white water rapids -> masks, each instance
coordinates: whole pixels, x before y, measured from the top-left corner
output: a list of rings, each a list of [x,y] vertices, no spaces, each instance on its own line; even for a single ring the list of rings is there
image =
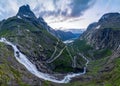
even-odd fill
[[[2,42],[8,45],[12,46],[12,47],[14,50],[14,55],[18,62],[24,65],[27,69],[27,70],[36,76],[42,79],[57,83],[68,83],[71,79],[72,78],[86,73],[86,68],[89,61],[87,60],[88,59],[83,56],[83,57],[87,62],[86,61],[86,66],[84,67],[84,71],[81,73],[76,73],[68,74],[65,76],[64,77],[62,80],[58,80],[53,76],[49,74],[43,73],[39,71],[38,70],[35,65],[30,62],[27,58],[27,56],[26,56],[20,52],[18,48],[16,47],[17,46],[8,41],[4,38],[2,38],[1,37],[0,42]]]

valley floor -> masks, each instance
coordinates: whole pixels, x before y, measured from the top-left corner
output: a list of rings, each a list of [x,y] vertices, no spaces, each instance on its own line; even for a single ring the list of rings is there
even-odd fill
[[[79,74],[73,74],[73,75],[69,75],[65,77],[63,80],[60,81],[51,78],[52,77],[43,73],[39,73],[36,68],[34,67],[34,65],[32,65],[32,63],[31,64],[21,52],[20,53],[16,46],[13,45],[14,45],[7,41],[6,39],[1,39],[0,42],[4,42],[5,44],[7,44],[13,47],[14,50],[14,56],[13,56],[13,53],[11,57],[14,57],[15,56],[16,58],[20,63],[22,63],[31,73],[34,74],[35,76],[32,75],[28,73],[27,76],[25,74],[27,73],[27,70],[23,68],[22,70],[21,69],[17,69],[17,70],[14,69],[15,67],[14,67],[15,65],[13,67],[12,66],[8,66],[9,63],[3,64],[3,66],[2,65],[0,65],[0,70],[2,71],[0,73],[1,78],[0,78],[0,84],[1,84],[1,86],[3,85],[4,86],[5,84],[6,83],[7,86],[9,80],[14,81],[15,80],[16,81],[17,80],[17,82],[10,82],[15,84],[15,83],[18,83],[21,86],[23,85],[24,86],[26,84],[27,85],[28,84],[28,86],[33,84],[33,83],[30,83],[32,79],[32,80],[35,79],[36,81],[32,81],[32,82],[34,82],[34,84],[38,84],[39,86],[43,85],[43,86],[119,86],[120,83],[120,77],[119,74],[120,74],[120,59],[118,58],[114,61],[107,65],[112,65],[112,64],[115,65],[115,66],[109,69],[108,67],[110,67],[109,66],[105,68],[108,68],[106,71],[104,68],[101,67],[101,65],[104,65],[104,63],[106,63],[106,62],[109,59],[105,58],[104,59],[103,58],[95,61],[90,61],[90,63],[88,64],[89,61],[83,56],[84,55],[79,53],[84,59],[87,60],[86,67],[88,65],[88,69],[89,71],[87,71],[87,73],[86,73],[86,68],[85,68],[83,73],[79,73]],[[36,80],[37,79],[37,77],[35,77],[35,76],[38,76],[39,78],[42,78],[46,80],[49,80],[49,81],[43,81],[39,79],[38,80]],[[75,77],[75,78],[73,78],[73,80],[70,83],[66,83],[67,82],[70,80],[70,78]],[[67,84],[55,84],[55,83],[52,83],[52,82],[56,82],[56,83],[63,83],[63,82]],[[6,72],[6,74],[4,74],[4,72],[5,70],[9,70],[8,73]],[[4,44],[1,44],[1,48],[6,46]],[[12,78],[10,78],[10,74],[12,73],[13,76],[13,79]],[[26,76],[26,79],[25,80],[27,80],[27,82],[25,81],[25,82],[23,82],[24,80],[23,78],[25,78],[25,76]],[[29,77],[31,78],[31,80],[30,79],[28,79],[28,75],[30,75]],[[9,50],[7,50],[7,52],[9,52]],[[3,51],[6,51],[6,50],[3,50]],[[5,55],[1,53],[2,55]],[[15,63],[15,64],[18,64],[18,63]],[[40,81],[40,83],[37,82]],[[49,82],[49,81],[52,81],[52,82]],[[25,70],[24,72],[23,69]],[[7,49],[6,47],[5,49]],[[63,51],[61,50],[61,52]],[[8,57],[7,55],[6,57]],[[15,61],[13,60],[13,62]],[[84,73],[85,75],[83,75]],[[23,75],[25,75],[24,77]],[[80,77],[79,75],[81,75]],[[9,54],[6,54],[9,55]],[[2,63],[2,60],[1,63]],[[5,75],[8,74],[8,75]],[[3,78],[3,80],[2,79]]]

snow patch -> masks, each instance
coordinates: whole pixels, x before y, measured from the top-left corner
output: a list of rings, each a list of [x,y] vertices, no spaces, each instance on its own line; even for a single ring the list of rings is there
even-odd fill
[[[120,44],[117,49],[118,51],[120,48]]]
[[[30,17],[27,15],[22,15],[25,17]]]
[[[75,40],[65,40],[67,41],[63,41],[63,43],[67,44],[70,43],[71,43]]]
[[[39,44],[38,46],[41,48],[43,47]]]
[[[26,31],[29,32],[31,31],[27,29]]]
[[[99,29],[101,26],[102,25],[98,25],[95,29]]]
[[[17,18],[22,19],[20,16],[17,16]]]

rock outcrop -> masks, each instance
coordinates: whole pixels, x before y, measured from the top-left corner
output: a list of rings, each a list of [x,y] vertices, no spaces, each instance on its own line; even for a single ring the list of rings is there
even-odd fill
[[[117,50],[118,46],[119,48],[120,42],[120,37],[119,39],[120,35],[120,14],[118,13],[110,13],[103,15],[100,20],[96,23],[92,24],[92,26],[90,25],[85,33],[84,32],[80,39],[85,39],[87,42],[89,44],[95,48],[97,49],[101,49],[108,48],[113,50]]]

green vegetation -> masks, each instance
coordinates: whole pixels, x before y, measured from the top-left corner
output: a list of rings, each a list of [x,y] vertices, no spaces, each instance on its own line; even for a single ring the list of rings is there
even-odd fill
[[[111,63],[109,63],[114,65],[113,69],[110,69],[110,70],[106,72],[104,70],[104,72],[100,74],[100,70],[101,71],[108,60],[109,59],[108,55],[109,57],[112,53],[112,51],[108,49],[106,49],[104,50],[96,51],[95,54],[96,56],[101,55],[101,58],[100,58],[96,60],[90,61],[89,66],[88,64],[88,69],[89,71],[85,77],[89,76],[93,76],[95,77],[88,81],[82,81],[80,80],[73,82],[65,84],[62,84],[62,86],[99,86],[103,85],[104,86],[119,86],[120,84],[120,57],[119,57]]]
[[[8,86],[11,84],[9,82],[15,81],[13,82],[16,83],[21,86],[30,86],[24,82],[23,83],[22,76],[24,76],[24,74],[19,70],[14,67],[18,65],[13,63],[15,62],[16,63],[18,62],[16,61],[14,56],[13,55],[13,51],[12,50],[8,50],[8,46],[7,48],[6,45],[2,43],[0,43],[0,86]]]
[[[96,50],[94,53],[94,55],[95,59],[104,58],[108,56],[111,56],[112,55],[112,51],[109,49],[103,49],[101,50]]]
[[[55,67],[55,69],[53,69],[53,71],[58,72],[62,72],[62,74],[64,70],[65,73],[70,72],[74,72],[75,70],[76,69],[72,67],[72,60],[75,55],[76,57],[76,63],[77,67],[75,68],[80,68],[81,69],[86,65],[83,65],[87,62],[79,55],[79,52],[85,51],[84,52],[87,50],[91,49],[92,48],[88,45],[87,45],[85,41],[81,40],[76,40],[74,44],[73,42],[72,46],[71,44],[66,47],[68,48],[65,48],[63,52],[59,57],[60,58],[58,58],[54,61],[53,61],[52,65],[56,66]],[[56,54],[55,55],[55,56],[58,55],[58,54],[61,50],[60,51],[59,47],[56,48],[58,49]],[[71,53],[71,57],[70,55]],[[87,48],[84,48],[85,47]],[[59,52],[58,51],[59,49]]]
[[[87,73],[88,76],[92,74],[92,75],[97,76],[91,79],[92,80],[84,81],[79,80],[77,81],[65,84],[60,85],[63,86],[119,86],[120,84],[120,57],[117,58],[117,59],[113,61],[114,67],[113,69],[107,72],[103,72],[102,74],[99,74],[98,70],[100,70],[103,66],[102,65],[104,64],[101,64],[103,61],[103,63],[109,58],[103,59],[103,58],[94,62],[94,61],[89,64],[89,66],[94,67],[90,70],[93,70]],[[84,75],[83,79],[85,77]],[[100,62],[100,65],[99,64]]]
[[[72,63],[70,62],[72,62],[70,57],[66,49],[66,47],[63,51],[63,52],[58,59],[57,59],[51,64],[54,64],[56,67],[54,71],[59,72],[68,72],[73,71],[73,68],[71,67]]]
[[[60,65],[62,66],[57,66],[53,71],[61,73],[66,73],[71,72],[75,72],[74,68],[65,66]]]
[[[33,53],[31,54],[35,56],[32,57],[39,57],[37,56],[41,57],[45,56],[46,58],[44,59],[50,58],[50,57],[54,51],[54,45],[52,45],[58,41],[57,38],[50,34],[47,30],[42,28],[40,25],[35,22],[29,22],[22,19],[18,19],[15,15],[15,17],[12,17],[2,22],[0,30],[0,36],[3,37],[7,38],[8,40],[17,44],[17,43],[22,46],[22,49],[23,53],[25,53],[27,55],[31,55],[29,51],[30,49]],[[40,45],[41,45],[41,49],[37,46]],[[42,56],[38,56],[41,55],[42,52]],[[25,48],[27,49],[23,50]],[[62,46],[64,46],[63,44]],[[29,44],[26,44],[27,43]],[[30,46],[32,47],[29,47]]]
[[[10,41],[19,45],[20,52],[21,50],[25,55],[30,57],[34,57],[35,60],[44,60],[44,61],[50,58],[54,51],[56,43],[57,43],[58,39],[51,34],[45,29],[44,29],[39,25],[34,22],[30,21],[32,22],[24,21],[23,19],[19,19],[16,17],[12,17],[10,18],[3,22],[3,23],[0,30],[0,36],[3,37],[7,38]],[[70,57],[68,51],[65,49],[61,55],[60,55],[58,59],[57,59],[52,63],[50,65],[52,66],[50,66],[51,68],[54,63],[54,66],[56,68],[52,70],[58,71],[62,70],[63,72],[62,68],[63,69],[67,72],[67,71],[71,71],[73,70],[71,66],[72,66],[72,62]],[[57,48],[57,50],[54,57],[58,55],[61,50],[65,47],[65,43],[64,45],[60,39],[59,42],[56,48]]]
[[[116,30],[120,30],[120,28],[116,27],[112,28],[111,27],[107,28],[103,28],[106,29]]]
[[[105,73],[103,76],[103,78],[107,79],[111,84],[113,86],[119,86],[120,84],[120,57],[118,57],[114,62],[113,64],[115,65],[113,70],[111,71],[109,72],[111,73]],[[108,75],[110,78],[107,78]]]
[[[91,75],[97,75],[103,67],[105,63],[106,63],[109,58],[99,58],[101,59],[94,60],[89,62],[88,69],[89,70],[88,74]]]
[[[43,84],[43,86],[53,86],[50,84],[52,83],[48,81],[44,81]]]
[[[78,48],[80,52],[85,52],[93,48],[89,45],[87,45],[85,40],[78,40],[80,39],[74,41],[76,42],[73,43],[73,47],[76,48]]]
[[[89,56],[89,55],[88,51],[94,49],[89,45],[87,44],[85,40],[80,40],[78,39],[76,40],[72,43],[68,45],[68,48],[69,50],[72,55],[73,56],[74,56],[80,52],[83,53],[85,53],[85,55]]]
[[[93,81],[90,82],[90,81],[87,82],[77,81],[75,82],[74,82],[63,85],[61,86],[102,86]]]

